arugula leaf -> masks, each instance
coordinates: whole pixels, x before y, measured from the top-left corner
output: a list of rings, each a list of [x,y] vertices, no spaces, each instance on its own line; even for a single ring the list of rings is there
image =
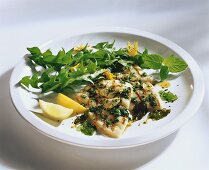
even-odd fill
[[[177,95],[176,95],[171,92],[165,92],[164,90],[160,90],[162,91],[159,91],[160,96],[163,101],[172,102],[176,101],[178,99]]]
[[[47,73],[45,72],[43,72],[39,80],[40,83],[41,81],[41,83],[49,81],[50,78],[49,77]]]
[[[61,70],[58,75],[57,77],[57,81],[61,82],[60,83],[60,86],[63,88],[67,86],[68,85],[70,81],[69,82],[70,78],[68,76],[69,70],[68,70],[65,68],[61,69]]]
[[[19,82],[19,83],[25,85],[23,86],[29,87],[30,83],[30,76],[26,76],[22,78]]]
[[[57,57],[52,55],[48,55],[44,57],[43,56],[43,61],[46,63],[52,64],[53,63],[57,63]]]
[[[161,55],[155,54],[152,54],[148,55],[142,56],[143,64],[141,66],[144,68],[152,69],[156,70],[160,69],[163,61],[163,57],[159,56]]]
[[[71,50],[70,48],[70,50],[66,52],[64,56],[60,55],[62,56],[62,62],[60,62],[64,65],[69,64],[71,64],[73,60],[72,57],[74,49],[73,47]]]
[[[38,88],[39,79],[38,78],[38,73],[36,73],[31,77],[30,81],[30,85],[34,88]]]
[[[49,80],[50,81],[45,82],[40,86],[42,90],[42,93],[45,93],[51,91],[56,91],[56,89],[60,86],[60,82],[56,81],[56,76],[51,76]]]
[[[94,46],[93,47],[93,48],[98,49],[103,49],[108,42],[101,42],[99,43]]]
[[[113,54],[116,56],[125,56],[126,54],[126,50],[123,48],[121,48],[115,51],[113,51]]]
[[[97,65],[97,64],[93,62],[90,60],[89,59],[89,63],[87,67],[88,72],[92,74],[93,73],[96,71]]]
[[[63,59],[66,55],[65,50],[63,49],[59,51],[57,55],[57,63],[62,64],[62,61]]]
[[[162,66],[160,70],[160,76],[162,82],[164,80],[167,79],[169,71],[167,66]]]
[[[49,49],[42,54],[43,56],[44,57],[53,55],[52,54],[52,53],[50,49]]]
[[[170,72],[175,73],[183,71],[188,67],[187,63],[183,60],[172,55],[164,59],[163,64],[167,66]]]
[[[111,44],[107,43],[106,47],[109,48],[113,48],[115,41],[115,39]]]
[[[94,46],[92,47],[96,49],[100,49],[109,48],[107,49],[113,48],[115,41],[115,39],[113,42],[109,44],[109,42],[101,42],[97,44]]]
[[[31,48],[27,48],[28,51],[33,55],[41,55],[41,52],[39,48],[37,47],[33,47]]]

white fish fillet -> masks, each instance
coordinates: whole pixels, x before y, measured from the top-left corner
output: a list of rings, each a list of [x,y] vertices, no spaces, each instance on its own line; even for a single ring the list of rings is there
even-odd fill
[[[124,117],[118,117],[119,121],[120,122],[115,123],[113,126],[109,126],[107,127],[104,121],[97,119],[95,115],[93,113],[89,113],[89,117],[93,125],[95,125],[98,131],[103,135],[108,136],[114,138],[119,138],[124,132],[128,123],[128,118]]]

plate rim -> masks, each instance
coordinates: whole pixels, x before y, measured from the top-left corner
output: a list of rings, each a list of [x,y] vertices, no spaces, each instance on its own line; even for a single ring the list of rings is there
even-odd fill
[[[21,71],[20,67],[24,62],[24,57],[21,58],[19,62],[14,68],[11,75],[10,82],[10,94],[12,102],[20,116],[27,121],[29,125],[37,130],[43,134],[55,140],[81,147],[103,149],[112,149],[125,148],[137,146],[147,144],[163,138],[171,134],[176,131],[192,118],[192,116],[196,113],[202,102],[204,95],[204,82],[203,75],[199,67],[195,61],[190,54],[176,44],[167,39],[160,36],[152,33],[131,28],[115,27],[92,27],[88,28],[85,28],[85,30],[81,29],[76,30],[67,35],[56,38],[53,41],[47,42],[38,47],[43,48],[50,43],[57,42],[69,38],[73,36],[94,33],[122,33],[145,37],[160,43],[164,45],[172,50],[176,53],[188,63],[191,73],[193,77],[194,86],[193,93],[187,105],[183,110],[182,113],[173,120],[172,121],[156,130],[154,134],[152,132],[149,137],[142,142],[133,144],[125,145],[107,146],[97,145],[92,145],[88,144],[88,145],[77,143],[64,139],[63,139],[62,135],[60,136],[58,131],[54,131],[49,124],[46,130],[46,123],[42,125],[43,124],[37,124],[37,121],[34,125],[34,121],[31,122],[32,114],[28,114],[29,110],[26,114],[26,109],[22,106],[17,104],[20,99],[17,96],[17,88],[15,87],[17,82],[17,78],[16,74]],[[192,106],[193,110],[189,112],[189,107]]]

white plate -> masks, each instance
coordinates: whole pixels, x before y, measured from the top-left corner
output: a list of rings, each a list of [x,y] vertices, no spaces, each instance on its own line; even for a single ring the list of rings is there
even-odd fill
[[[13,71],[10,82],[10,90],[12,99],[15,106],[18,111],[23,118],[39,131],[46,135],[62,142],[63,142],[84,147],[97,148],[120,148],[141,145],[155,141],[164,137],[172,133],[181,127],[188,120],[192,117],[199,107],[203,98],[204,92],[204,86],[202,74],[198,66],[191,56],[188,53],[178,46],[170,41],[154,34],[133,29],[123,28],[98,28],[94,29],[87,29],[84,31],[78,30],[78,32],[68,37],[57,39],[39,47],[43,50],[50,48],[54,53],[62,48],[69,49],[78,44],[95,44],[102,41],[111,41],[116,40],[116,47],[125,47],[128,40],[129,41],[139,41],[140,50],[144,49],[144,47],[148,48],[150,52],[158,53],[164,56],[174,54],[184,59],[190,67],[179,77],[170,81],[172,85],[169,90],[175,93],[180,98],[171,105],[172,112],[166,117],[158,121],[150,122],[147,124],[138,126],[137,122],[127,130],[121,138],[117,139],[112,139],[101,135],[87,136],[84,135],[70,127],[72,120],[69,119],[63,122],[58,126],[54,126],[45,122],[33,113],[28,110],[28,106],[33,102],[29,93],[16,85],[23,76],[30,74],[30,70],[26,64],[24,58],[17,64]]]

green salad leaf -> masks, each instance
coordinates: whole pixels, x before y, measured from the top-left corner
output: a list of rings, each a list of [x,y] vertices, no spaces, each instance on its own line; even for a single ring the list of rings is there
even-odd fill
[[[174,56],[170,56],[166,58],[158,54],[149,54],[146,47],[142,53],[137,52],[135,56],[129,56],[127,48],[114,49],[114,45],[115,41],[111,43],[107,42],[101,42],[89,48],[88,44],[78,51],[73,48],[67,51],[65,49],[61,49],[57,54],[53,54],[51,50],[49,49],[43,52],[37,47],[27,48],[30,53],[27,59],[33,72],[33,76],[25,76],[18,82],[22,85],[28,88],[30,86],[34,88],[41,89],[42,93],[45,93],[51,91],[58,92],[62,92],[66,90],[71,91],[75,87],[84,85],[89,83],[93,83],[98,80],[104,78],[103,73],[105,69],[109,69],[112,73],[121,72],[131,65],[137,65],[143,68],[149,69],[153,69],[160,72],[160,76],[161,80],[167,79],[169,73],[174,73],[181,72],[187,68],[187,64],[181,59]],[[37,67],[41,67],[41,70],[37,69]]]
[[[37,54],[37,56],[41,55],[41,52],[39,48],[37,47],[33,47],[31,48],[27,48],[27,49],[32,55],[36,56]]]
[[[19,82],[20,83],[27,87],[29,87],[31,80],[30,81],[30,76],[26,76],[22,78]]]

